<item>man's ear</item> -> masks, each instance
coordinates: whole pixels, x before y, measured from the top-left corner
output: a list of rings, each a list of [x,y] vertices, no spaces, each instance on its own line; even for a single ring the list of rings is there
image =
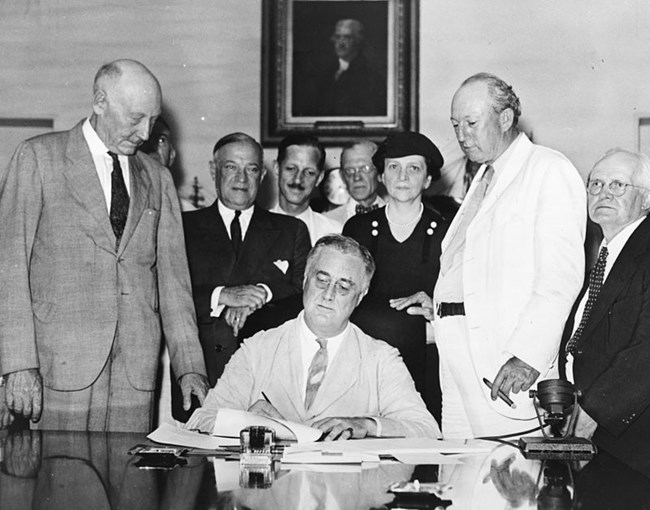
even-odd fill
[[[216,183],[216,165],[214,161],[210,159],[209,164],[209,168],[210,174],[214,182]]]
[[[499,115],[499,119],[501,130],[504,133],[511,129],[514,121],[514,111],[510,108],[503,110]]]
[[[98,115],[102,115],[106,110],[108,106],[108,99],[106,94],[103,89],[98,89],[95,93],[93,97],[93,109],[94,113]]]
[[[319,175],[316,181],[315,186],[316,187],[318,187],[323,180],[325,175],[325,170],[321,170]]]
[[[279,164],[277,160],[274,160],[273,163],[271,173],[277,178],[279,178]]]
[[[646,191],[644,194],[642,205],[642,210],[647,213],[650,209],[650,191]]]
[[[262,166],[261,172],[260,175],[260,181],[261,183],[264,179],[267,173],[267,170],[265,166]]]

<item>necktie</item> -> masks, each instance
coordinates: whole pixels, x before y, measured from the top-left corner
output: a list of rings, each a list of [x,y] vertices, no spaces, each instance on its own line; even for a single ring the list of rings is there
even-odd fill
[[[230,225],[231,240],[234,252],[236,257],[238,257],[240,249],[242,242],[242,235],[241,226],[239,218],[241,214],[241,210],[236,210],[235,215]]]
[[[125,183],[120,163],[117,155],[109,150],[108,153],[112,159],[113,163],[113,170],[111,174],[111,195],[110,218],[112,228],[116,237],[116,248],[119,247],[120,241],[123,233],[127,218],[129,205],[129,195]]]
[[[464,248],[467,229],[478,212],[494,174],[494,168],[489,164],[485,170],[472,195],[465,199],[466,204],[457,230],[446,249],[441,258],[441,273],[445,274],[451,265],[455,255]]]
[[[327,339],[317,338],[316,339],[320,347],[314,356],[310,365],[307,378],[307,382],[305,398],[305,408],[309,409],[313,402],[327,370],[328,359],[327,346]]]
[[[362,214],[370,212],[379,208],[378,204],[376,204],[376,203],[369,206],[365,206],[361,204],[357,204],[355,208],[355,214]]]
[[[588,297],[581,320],[576,330],[566,345],[566,352],[573,354],[576,346],[581,336],[595,302],[603,285],[606,262],[608,254],[608,250],[606,246],[602,246],[599,256],[595,265],[589,276],[588,289]]]

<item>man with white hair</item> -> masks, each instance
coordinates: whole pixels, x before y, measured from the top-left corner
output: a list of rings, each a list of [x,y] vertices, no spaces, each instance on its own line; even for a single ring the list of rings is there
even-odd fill
[[[581,411],[576,432],[578,436],[591,437],[601,450],[650,477],[650,379],[647,374],[650,363],[650,221],[647,217],[650,206],[650,159],[645,155],[621,149],[612,149],[595,163],[587,182],[589,216],[602,230],[604,236],[597,260],[567,322],[561,352],[566,358],[566,376],[582,394],[579,400]]]
[[[442,243],[441,269],[434,293],[436,315],[434,323],[435,335],[440,354],[443,401],[442,424],[445,437],[475,437],[511,434],[531,428],[536,414],[527,391],[537,380],[558,377],[557,355],[563,326],[582,283],[584,274],[584,234],[586,219],[584,186],[578,172],[568,159],[556,151],[534,144],[517,127],[521,109],[519,99],[509,85],[495,75],[480,73],[465,80],[452,99],[451,121],[461,148],[468,158],[482,165]],[[498,397],[499,389],[515,401],[515,409]]]
[[[151,430],[158,360],[163,332],[186,409],[194,393],[201,401],[207,391],[204,362],[194,315],[187,259],[184,252],[180,209],[172,177],[167,169],[137,149],[148,139],[161,109],[161,88],[155,76],[140,62],[124,59],[100,67],[93,84],[92,114],[69,131],[50,133],[25,141],[18,147],[0,183],[0,303],[4,310],[0,328],[0,374],[6,377],[6,403],[15,414],[31,419],[41,429],[147,432]]]

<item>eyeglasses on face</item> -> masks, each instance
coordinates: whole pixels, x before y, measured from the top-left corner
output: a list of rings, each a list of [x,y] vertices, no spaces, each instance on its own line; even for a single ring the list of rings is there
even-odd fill
[[[610,192],[613,196],[620,197],[625,193],[628,186],[644,189],[642,186],[638,186],[630,183],[624,183],[618,180],[611,180],[607,186]],[[587,183],[587,189],[588,193],[595,196],[600,194],[606,184],[603,180],[597,179],[590,179]]]
[[[374,170],[374,166],[365,165],[361,165],[363,166],[353,167],[351,166],[343,168],[343,173],[348,176],[353,176],[358,172],[360,172],[364,174],[369,174]]]

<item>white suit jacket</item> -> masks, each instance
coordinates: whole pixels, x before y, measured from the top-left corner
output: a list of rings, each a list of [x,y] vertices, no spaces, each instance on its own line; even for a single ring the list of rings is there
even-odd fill
[[[532,143],[523,133],[514,141],[507,164],[497,176],[480,209],[467,230],[463,261],[463,291],[467,323],[470,334],[470,348],[476,376],[493,380],[501,366],[513,355],[540,371],[540,380],[558,377],[557,356],[564,324],[583,283],[584,271],[584,242],[586,223],[586,194],[584,184],[576,169],[566,157],[555,151]],[[535,414],[527,391],[513,396],[518,408],[513,410],[498,401],[492,402],[487,386],[483,391],[494,409],[504,415],[523,420]],[[441,245],[443,254],[455,234],[467,204],[466,198]],[[475,192],[476,186],[485,170],[483,166],[468,193],[468,197]]]
[[[276,408],[287,420],[309,424],[326,417],[372,417],[379,422],[383,436],[429,437],[441,437],[440,429],[416,391],[413,381],[397,350],[384,342],[371,338],[354,325],[350,325],[348,332],[327,371],[321,386],[309,411],[304,408],[304,387],[300,341],[299,319],[293,319],[274,329],[260,332],[246,341],[232,357],[215,387],[209,393],[203,405],[196,413],[226,408],[246,410],[262,396],[262,390]],[[194,422],[191,418],[188,427]]]

